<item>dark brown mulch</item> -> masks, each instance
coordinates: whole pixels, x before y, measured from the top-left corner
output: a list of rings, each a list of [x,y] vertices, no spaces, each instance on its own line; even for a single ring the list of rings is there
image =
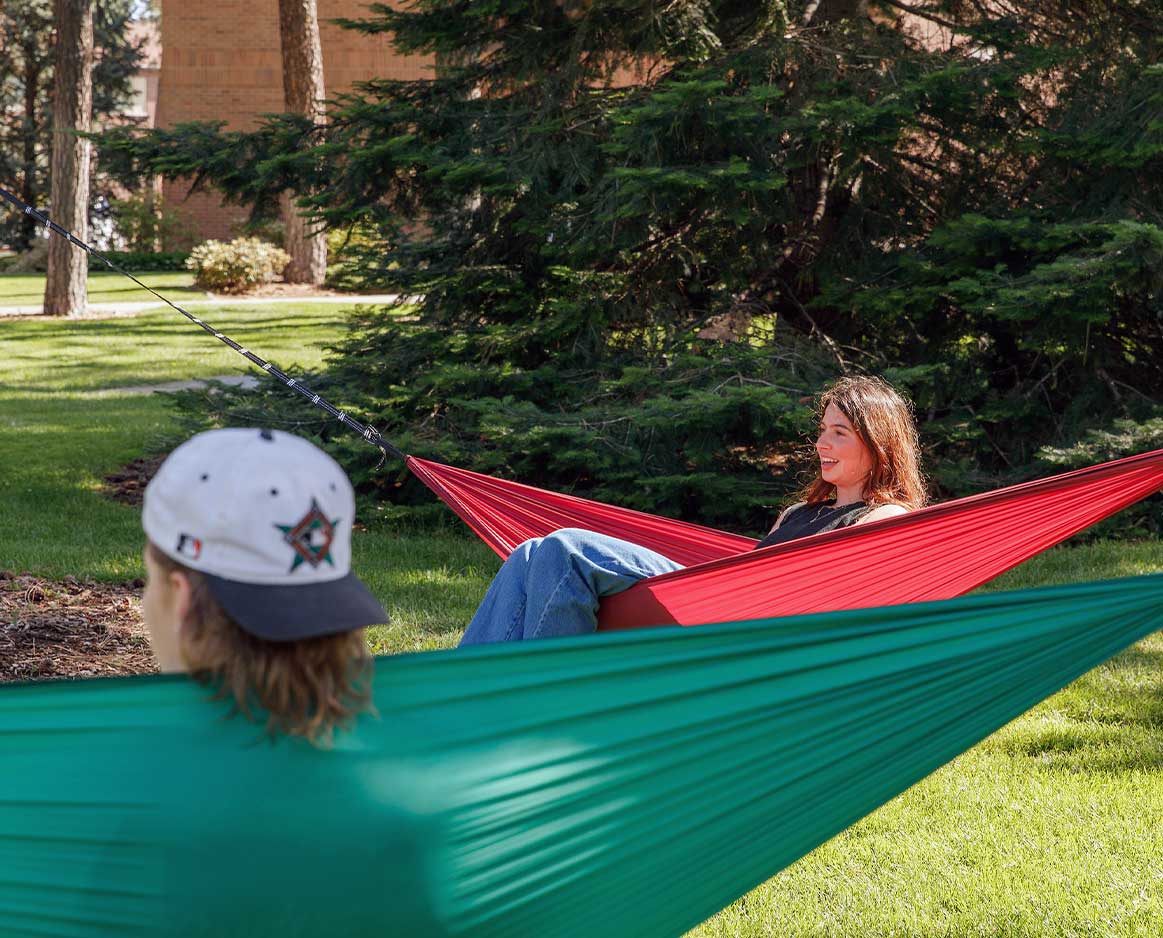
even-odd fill
[[[0,682],[66,677],[94,677],[156,672],[140,612],[141,583],[113,584],[83,582],[71,577],[58,581],[0,571]]]
[[[115,501],[134,506],[141,506],[145,489],[165,458],[164,454],[137,458],[121,468],[105,476],[101,494]]]

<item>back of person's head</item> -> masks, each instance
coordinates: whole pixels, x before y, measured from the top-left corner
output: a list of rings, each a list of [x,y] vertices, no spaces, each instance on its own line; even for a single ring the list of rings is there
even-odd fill
[[[870,505],[898,504],[910,509],[922,508],[927,500],[920,460],[920,445],[911,403],[883,379],[872,376],[852,376],[838,379],[825,388],[817,403],[818,413],[822,416],[829,405],[834,405],[849,419],[872,458],[872,468],[865,486],[864,499]],[[824,501],[834,494],[832,487],[818,476],[805,490],[804,499],[810,502]]]
[[[387,621],[387,613],[350,570],[354,495],[345,473],[330,457],[304,439],[276,431],[232,429],[202,433],[174,450],[147,489],[143,517],[150,578],[143,603],[147,627],[163,670],[185,670],[248,715],[263,714],[269,731],[303,736],[320,745],[370,705],[371,661],[363,629]]]

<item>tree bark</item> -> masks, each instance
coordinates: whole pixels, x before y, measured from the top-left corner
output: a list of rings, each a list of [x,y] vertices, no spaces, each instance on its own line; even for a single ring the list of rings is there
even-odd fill
[[[50,203],[52,219],[84,240],[87,236],[91,146],[88,140],[76,136],[73,132],[90,130],[92,107],[92,72],[94,55],[93,0],[54,0],[54,21],[57,31],[55,60],[51,188]],[[51,315],[79,315],[87,310],[87,255],[61,237],[51,237],[49,247],[44,312]]]
[[[322,53],[317,14],[316,0],[279,0],[280,34],[283,65],[284,102],[286,110],[307,116],[316,124],[323,123],[325,90]],[[322,232],[312,232],[310,223],[304,219],[295,203],[295,194],[287,190],[282,194],[281,207],[285,233],[285,246],[292,259],[283,275],[288,282],[322,284],[326,276],[327,256],[326,238]]]
[[[35,37],[26,37],[23,51],[24,73],[24,115],[22,119],[22,159],[23,173],[21,187],[21,196],[27,205],[37,206],[40,194],[38,182],[37,159],[37,106],[40,87],[41,69]],[[19,240],[15,246],[24,251],[32,247],[37,231],[37,223],[30,215],[24,214],[21,220]]]

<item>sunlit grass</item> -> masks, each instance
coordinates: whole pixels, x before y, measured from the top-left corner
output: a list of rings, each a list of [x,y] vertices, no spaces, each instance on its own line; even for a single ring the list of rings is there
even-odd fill
[[[174,311],[166,309],[134,316],[89,320],[47,319],[0,320],[0,350],[5,354],[5,366],[0,375],[0,392],[24,396],[148,384],[198,377],[259,372],[241,356]],[[222,306],[199,310],[199,317],[267,359],[284,366],[312,367],[323,360],[324,346],[336,340],[342,329],[343,305],[302,303],[265,306]]]
[[[1163,914],[1163,638],[1157,633],[1080,679],[694,930],[695,936],[769,936],[947,938],[1037,938],[1159,935]],[[5,512],[0,569],[125,581],[141,575],[139,511],[107,501],[98,493],[102,477],[174,433],[174,417],[162,397],[123,394],[108,389],[247,370],[246,363],[171,312],[128,319],[72,322],[0,321],[0,484]],[[375,526],[355,534],[355,567],[392,614],[392,625],[372,630],[372,644],[380,654],[453,646],[500,561],[477,539],[440,532],[430,536]],[[340,306],[291,305],[214,310],[205,317],[266,357],[288,366],[315,366],[339,331]],[[1046,552],[984,588],[993,591],[1163,571],[1163,544],[1098,543]]]
[[[864,936],[1044,938],[1063,936],[1158,936],[1163,918],[1163,815],[1163,637],[1156,633],[1061,691],[694,930],[693,936]]]
[[[161,396],[111,393],[105,389],[256,371],[251,364],[177,314],[157,312],[136,317],[99,320],[0,320],[0,359],[6,364],[0,375],[0,490],[3,494],[5,536],[0,539],[0,569],[31,570],[47,576],[71,575],[116,580],[141,576],[139,512],[108,501],[99,493],[103,478],[175,432],[174,414]],[[213,323],[282,365],[309,367],[321,363],[324,346],[335,339],[341,328],[342,307],[335,305],[287,304],[276,306],[215,309]]]
[[[149,292],[139,287],[121,273],[107,271],[90,271],[88,278],[88,298],[90,303],[134,303],[154,300]],[[0,273],[0,306],[28,306],[43,303],[45,278],[44,273]],[[193,286],[194,273],[185,271],[135,272],[134,274],[140,281],[180,304],[185,299],[206,297],[205,291]]]
[[[979,591],[986,592],[1031,588],[1038,586],[1142,575],[1163,571],[1163,542],[1154,540],[1133,543],[1115,542],[1099,542],[1082,547],[1052,550],[1040,554],[982,587]]]
[[[377,594],[384,599],[393,620],[389,626],[371,630],[371,643],[378,654],[425,650],[454,646],[501,561],[481,542],[466,536],[423,537],[382,530],[360,533],[356,540],[354,559],[360,574]]]
[[[1163,932],[1163,712],[1163,635],[1156,633],[1087,674],[695,929],[696,938],[783,936],[830,938],[897,936],[904,938],[1043,938],[1112,936],[1146,938]],[[1163,543],[1110,543],[1054,548],[981,588],[985,592],[1163,572]]]

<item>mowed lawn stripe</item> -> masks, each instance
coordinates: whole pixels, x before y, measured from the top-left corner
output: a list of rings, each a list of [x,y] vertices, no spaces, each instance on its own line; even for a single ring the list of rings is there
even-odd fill
[[[88,275],[87,294],[90,303],[138,303],[155,299],[148,291],[138,286],[124,274],[106,270],[91,270]],[[45,275],[40,273],[0,273],[0,307],[22,307],[43,303]],[[188,271],[152,271],[131,273],[144,284],[181,305],[186,299],[204,299],[207,295],[206,291],[194,286],[194,274]]]

